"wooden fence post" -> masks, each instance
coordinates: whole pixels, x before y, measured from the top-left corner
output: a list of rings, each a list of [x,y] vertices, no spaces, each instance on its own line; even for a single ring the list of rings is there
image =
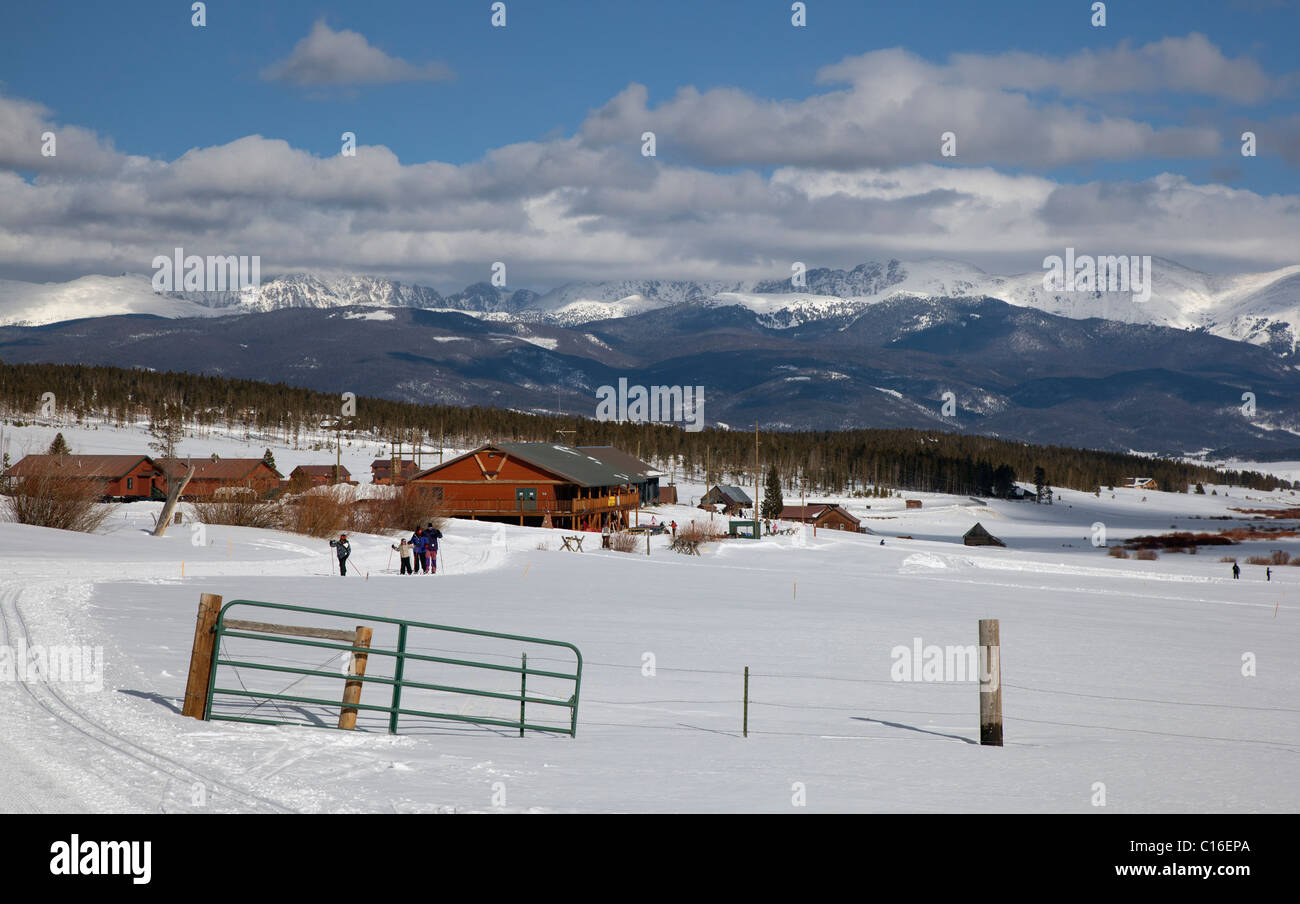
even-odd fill
[[[343,696],[343,707],[340,712],[338,729],[355,730],[358,709],[346,705],[359,703],[364,682],[348,680],[345,684]],[[352,653],[350,674],[360,677],[364,677],[368,656],[364,653]],[[365,626],[357,626],[353,647],[368,648],[372,639],[373,629]]]
[[[202,720],[205,714],[214,650],[214,632],[216,621],[222,605],[222,596],[203,593],[200,600],[182,714],[186,716]]]
[[[980,745],[1003,746],[1003,730],[1000,664],[1000,636],[998,619],[980,619],[978,628],[979,640],[978,660],[980,691]]]
[[[744,669],[743,713],[742,731],[743,737],[747,738],[748,712],[749,667],[747,665]]]

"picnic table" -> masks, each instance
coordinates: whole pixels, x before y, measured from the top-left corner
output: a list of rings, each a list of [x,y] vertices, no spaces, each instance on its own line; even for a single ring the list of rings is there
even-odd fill
[[[582,545],[584,537],[580,535],[562,535],[563,549],[570,551],[583,552]]]

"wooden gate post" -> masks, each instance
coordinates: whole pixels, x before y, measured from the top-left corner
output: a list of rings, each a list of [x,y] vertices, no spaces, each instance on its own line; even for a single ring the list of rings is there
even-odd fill
[[[998,619],[980,619],[978,628],[979,640],[978,660],[980,692],[980,745],[1003,746],[1002,700],[1000,666],[1000,636]]]
[[[358,709],[346,705],[359,703],[364,682],[348,680],[345,684],[343,696],[344,706],[341,710],[338,725],[339,729],[355,730]],[[349,674],[364,677],[368,655],[364,653],[352,653],[351,658],[351,666]],[[357,626],[353,646],[357,647],[368,648],[372,637],[373,629],[365,626]]]
[[[202,720],[205,714],[214,650],[214,636],[216,621],[222,605],[222,596],[203,593],[200,600],[182,714],[186,716]]]

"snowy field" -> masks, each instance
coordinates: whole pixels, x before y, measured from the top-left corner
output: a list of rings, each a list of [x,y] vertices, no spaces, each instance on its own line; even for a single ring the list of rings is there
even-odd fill
[[[1215,497],[1125,490],[1094,496],[1066,490],[1053,506],[917,494],[924,507],[907,511],[901,499],[845,500],[874,536],[819,532],[709,544],[700,558],[677,555],[655,536],[650,555],[601,551],[594,536],[581,554],[560,551],[559,532],[452,520],[446,527],[439,575],[399,577],[388,547],[397,537],[354,536],[354,576],[339,577],[325,542],[277,532],[208,525],[198,539],[188,523],[149,537],[157,502],[122,505],[98,536],[0,523],[0,645],[103,647],[103,688],[73,682],[1,681],[0,811],[339,812],[797,811],[801,799],[809,811],[1293,812],[1300,808],[1300,669],[1300,567],[1246,567],[1235,582],[1216,549],[1146,561],[1113,559],[1090,544],[1093,523],[1102,522],[1110,540],[1170,529],[1218,530],[1233,507],[1295,506],[1295,496],[1218,487]],[[199,596],[203,592],[570,641],[585,659],[577,738],[411,720],[393,737],[363,713],[364,733],[198,721],[179,716]],[[894,681],[895,647],[975,644],[978,619],[1000,618],[1006,747],[978,746],[978,691],[974,681]],[[76,452],[142,451],[141,433],[64,429]],[[185,452],[259,455],[268,443],[202,439],[184,443]],[[14,457],[48,443],[52,429],[6,430]],[[963,547],[959,537],[977,521],[1008,543],[1007,549]],[[1300,541],[1288,539],[1227,548],[1238,559],[1280,548],[1300,556]],[[512,720],[519,704],[485,698],[463,712]],[[382,447],[349,450],[343,462],[363,481]],[[707,518],[684,504],[642,512],[642,521]],[[324,455],[273,448],[282,473]],[[281,690],[293,675],[242,674],[263,691]],[[741,738],[743,670],[750,667],[749,737]],[[528,648],[534,668],[554,652]],[[1243,676],[1243,657],[1256,663],[1254,676]],[[679,482],[684,499],[702,491]],[[508,643],[502,662],[522,652]],[[314,649],[298,661],[319,665]]]

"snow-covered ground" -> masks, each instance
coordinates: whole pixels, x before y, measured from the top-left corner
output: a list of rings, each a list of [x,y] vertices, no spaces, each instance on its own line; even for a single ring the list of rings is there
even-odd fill
[[[1235,582],[1216,550],[1146,561],[1113,559],[1090,544],[1095,521],[1114,539],[1171,528],[1214,531],[1233,507],[1295,506],[1295,496],[1218,487],[1214,497],[1120,490],[1097,497],[1065,490],[1053,506],[906,493],[924,505],[908,511],[901,499],[845,499],[874,535],[827,531],[709,544],[700,558],[676,555],[656,536],[649,554],[560,551],[559,532],[452,520],[446,527],[439,575],[400,577],[388,558],[394,537],[354,536],[353,576],[339,577],[325,542],[273,531],[181,524],[160,539],[148,535],[157,503],[122,505],[97,536],[0,523],[0,645],[103,647],[103,688],[85,682],[1,681],[0,811],[794,811],[799,798],[813,811],[1092,811],[1103,783],[1107,811],[1294,811],[1300,807],[1300,670],[1300,568],[1246,566]],[[364,733],[198,721],[179,716],[201,592],[571,641],[582,650],[584,666],[577,738],[501,731],[411,719],[395,737],[363,713]],[[978,746],[978,687],[971,681],[895,681],[896,647],[975,644],[978,618],[1000,618],[1006,747]],[[63,429],[76,451],[130,451],[128,433]],[[959,536],[977,521],[1008,543],[1007,549],[963,547]],[[641,512],[642,521],[708,518],[687,504]],[[506,719],[517,717],[518,703],[482,699],[466,712]],[[1286,539],[1229,548],[1239,558],[1280,548],[1300,556],[1300,541]],[[279,691],[295,676],[242,671],[249,688]],[[750,667],[749,738],[741,737],[743,671]],[[361,475],[376,451],[356,448],[343,461]],[[14,442],[49,442],[42,434],[6,429]],[[564,657],[530,646],[529,665]],[[273,448],[284,473],[296,463],[292,450]],[[502,661],[517,661],[521,644],[495,648]],[[702,491],[678,481],[684,501]],[[320,664],[310,648],[294,661]],[[240,453],[261,455],[264,440]]]

